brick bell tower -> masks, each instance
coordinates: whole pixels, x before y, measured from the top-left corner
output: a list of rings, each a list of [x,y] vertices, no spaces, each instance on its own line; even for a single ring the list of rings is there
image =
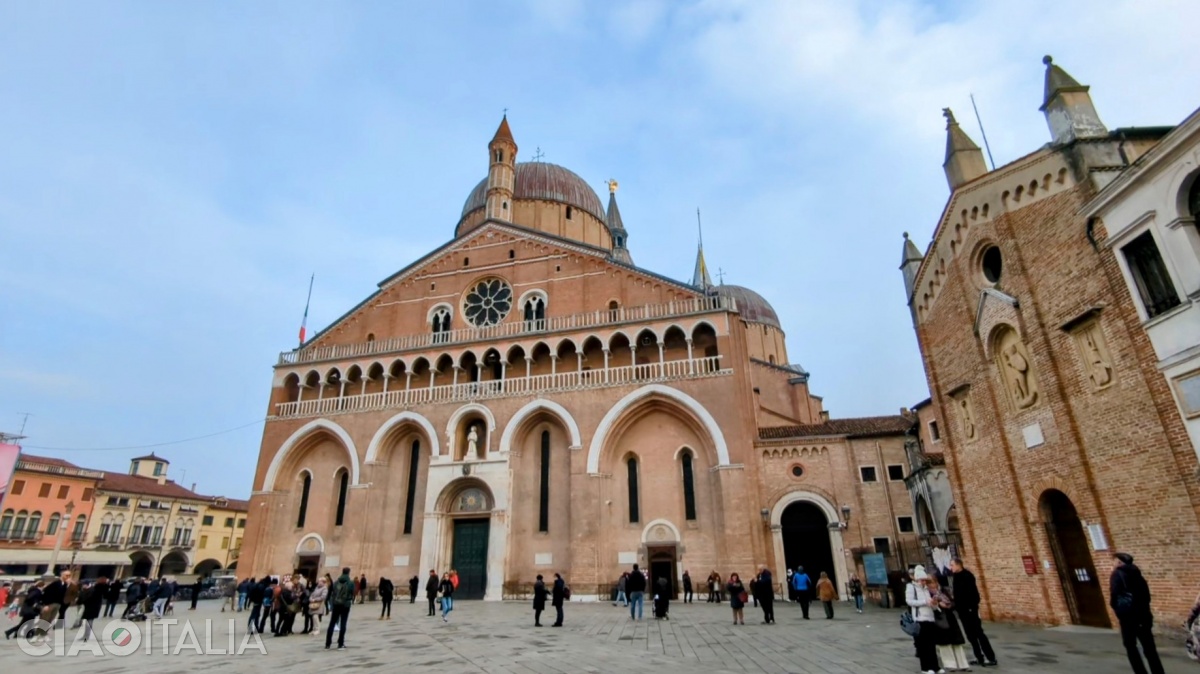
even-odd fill
[[[515,184],[515,162],[518,148],[513,137],[505,114],[493,138],[489,144],[489,169],[487,183],[485,218],[508,222],[512,220],[512,202]]]

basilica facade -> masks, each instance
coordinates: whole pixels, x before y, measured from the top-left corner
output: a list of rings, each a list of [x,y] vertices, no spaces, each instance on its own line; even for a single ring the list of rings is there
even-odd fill
[[[750,574],[758,564],[769,564],[779,580],[792,565],[830,573],[841,589],[865,552],[893,552],[915,537],[905,444],[916,438],[916,414],[831,420],[809,388],[809,373],[789,360],[782,324],[767,300],[747,288],[711,283],[701,249],[691,282],[673,280],[634,265],[612,181],[606,208],[594,189],[570,170],[545,162],[517,162],[517,145],[505,118],[487,147],[487,176],[469,193],[452,240],[381,282],[377,290],[301,347],[282,353],[276,364],[240,567],[244,574],[322,573],[350,565],[355,574],[399,580],[455,567],[461,577],[460,596],[499,600],[540,573],[562,573],[578,595],[604,595],[617,575],[635,562],[677,583],[685,569],[700,582],[709,572]]]

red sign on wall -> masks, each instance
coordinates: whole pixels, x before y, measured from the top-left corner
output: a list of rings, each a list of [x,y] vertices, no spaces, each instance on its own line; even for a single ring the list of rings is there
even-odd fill
[[[1023,556],[1022,559],[1025,571],[1027,575],[1035,575],[1038,573],[1036,559],[1032,556]]]

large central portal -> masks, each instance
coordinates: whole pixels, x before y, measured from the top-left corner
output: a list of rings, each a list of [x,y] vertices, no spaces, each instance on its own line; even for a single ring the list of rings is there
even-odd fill
[[[487,585],[488,542],[490,533],[490,521],[487,517],[477,519],[455,519],[453,530],[453,547],[451,568],[457,571],[459,579],[459,585],[455,592],[455,598],[470,599],[483,599]]]
[[[821,572],[826,572],[837,588],[838,580],[835,570],[830,539],[829,521],[823,510],[815,504],[807,501],[798,501],[787,506],[781,516],[781,528],[786,566],[790,569],[804,568],[804,572],[815,582]],[[786,583],[786,578],[777,578],[775,582]]]

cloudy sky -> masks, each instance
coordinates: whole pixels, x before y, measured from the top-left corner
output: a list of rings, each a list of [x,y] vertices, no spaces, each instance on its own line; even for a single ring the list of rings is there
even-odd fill
[[[241,429],[155,450],[172,460],[172,477],[203,492],[245,497],[249,493],[276,355],[294,344],[310,273],[316,275],[309,329],[325,327],[396,270],[449,239],[467,193],[486,172],[486,144],[506,107],[524,159],[540,148],[547,160],[572,168],[601,192],[605,179],[615,179],[635,262],[659,273],[689,279],[695,247],[695,208],[702,208],[710,267],[768,297],[783,319],[791,358],[812,372],[812,386],[835,416],[888,414],[928,396],[897,270],[903,230],[925,246],[945,202],[943,106],[954,108],[968,133],[980,140],[968,95],[975,93],[996,161],[1003,164],[1049,141],[1040,106],[1045,53],[1087,85],[1108,127],[1176,124],[1200,104],[1200,61],[1194,44],[1200,4],[1186,0],[945,2],[763,0],[696,2],[532,2],[6,3],[0,11],[0,321],[0,430],[17,431],[28,412],[26,450],[120,471],[139,450],[73,451],[145,445]]]

